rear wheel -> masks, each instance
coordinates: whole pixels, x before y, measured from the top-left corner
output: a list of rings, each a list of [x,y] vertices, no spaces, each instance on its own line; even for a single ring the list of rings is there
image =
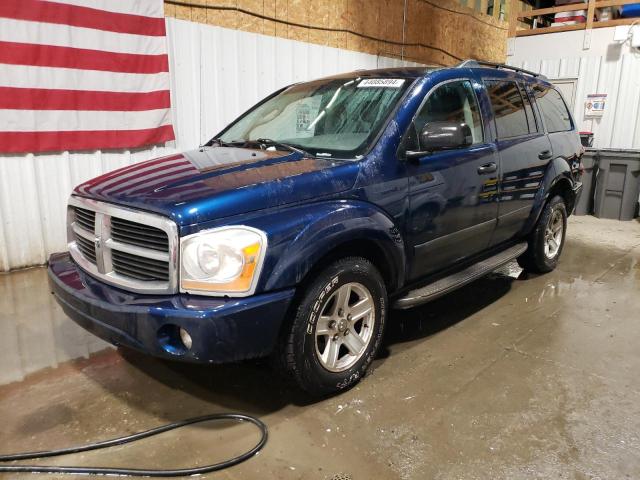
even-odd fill
[[[567,211],[563,198],[559,196],[554,196],[546,205],[534,230],[530,235],[528,241],[528,250],[517,260],[521,267],[528,271],[539,273],[546,273],[552,271],[556,267],[563,248],[565,239],[567,222]]]
[[[288,374],[293,377],[300,387],[313,395],[325,395],[349,388],[358,382],[365,374],[379,349],[386,321],[386,290],[382,277],[375,267],[365,258],[351,257],[336,261],[320,273],[304,290],[281,352],[281,364]]]

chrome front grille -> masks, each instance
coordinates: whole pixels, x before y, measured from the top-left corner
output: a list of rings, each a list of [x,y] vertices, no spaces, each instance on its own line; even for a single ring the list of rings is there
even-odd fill
[[[114,217],[111,220],[111,235],[114,240],[160,251],[168,251],[168,238],[166,232],[156,228]]]
[[[164,281],[168,281],[169,277],[168,264],[166,261],[156,260],[142,257],[138,255],[129,254],[121,251],[112,250],[112,262],[115,271],[120,273],[142,281],[152,281],[157,280]]]
[[[120,207],[106,203],[72,196],[69,201],[68,218],[68,227],[69,249],[73,258],[84,270],[107,283],[129,290],[141,293],[176,293],[178,284],[177,273],[178,237],[177,228],[174,222],[162,216]]]
[[[79,226],[92,233],[95,229],[95,212],[81,208],[77,207],[74,209],[75,215],[75,220]]]
[[[90,240],[82,236],[77,235],[75,239],[77,243],[77,246],[80,251],[92,264],[97,265],[96,256],[95,244]]]

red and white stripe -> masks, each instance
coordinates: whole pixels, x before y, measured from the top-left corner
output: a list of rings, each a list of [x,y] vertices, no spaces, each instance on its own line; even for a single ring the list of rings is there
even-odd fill
[[[164,143],[175,138],[171,124],[168,61],[162,0],[0,0],[0,152],[34,152],[141,147],[145,145]]]

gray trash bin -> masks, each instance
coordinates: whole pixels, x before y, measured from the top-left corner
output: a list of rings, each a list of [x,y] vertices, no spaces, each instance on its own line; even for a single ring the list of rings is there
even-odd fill
[[[576,215],[587,215],[593,213],[593,200],[598,160],[598,152],[594,149],[587,149],[582,158],[582,162],[583,172],[581,178],[583,184],[583,188],[577,201],[574,213]]]
[[[624,220],[630,220],[635,217],[637,210],[638,198],[640,190],[640,150],[599,149],[597,153],[598,165],[594,206],[594,212],[597,217]]]

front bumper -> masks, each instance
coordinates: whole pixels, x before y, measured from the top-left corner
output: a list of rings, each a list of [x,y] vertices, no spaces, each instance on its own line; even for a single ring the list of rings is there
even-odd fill
[[[77,266],[66,252],[50,256],[48,271],[51,290],[67,315],[78,324],[99,337],[115,345],[123,345],[159,357],[202,363],[221,363],[268,355],[275,346],[281,325],[294,295],[294,289],[256,295],[244,298],[217,298],[187,295],[152,295],[127,292],[101,282],[88,275]],[[187,350],[180,341],[178,329],[183,327],[192,336],[192,346]]]

